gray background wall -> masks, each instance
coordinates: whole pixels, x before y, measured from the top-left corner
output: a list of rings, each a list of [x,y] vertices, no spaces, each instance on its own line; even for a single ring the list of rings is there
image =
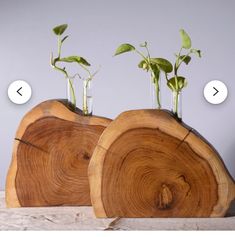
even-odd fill
[[[192,37],[193,45],[203,51],[203,59],[194,58],[189,68],[184,67],[182,73],[188,78],[189,84],[183,95],[183,120],[196,129],[211,142],[220,153],[230,172],[235,178],[235,117],[234,113],[235,89],[234,75],[235,37],[235,0],[166,0],[162,1],[158,0],[133,1],[121,0],[116,1],[108,0],[91,1],[59,0],[0,0],[0,76],[1,80],[0,95],[0,122],[0,189],[4,189],[6,173],[11,159],[12,144],[15,132],[22,117],[33,106],[46,99],[66,97],[66,89],[65,82],[60,74],[52,70],[49,65],[49,55],[51,51],[56,49],[56,39],[51,32],[51,28],[62,23],[68,23],[70,38],[65,45],[64,54],[77,54],[86,56],[93,65],[103,65],[94,82],[94,110],[95,114],[114,118],[121,112],[125,110],[150,107],[149,79],[146,73],[139,70],[136,66],[139,60],[138,56],[131,54],[113,58],[114,49],[121,43],[128,42],[137,45],[145,40],[149,42],[152,55],[174,59],[173,53],[177,51],[180,45],[178,30],[183,27]],[[29,82],[33,88],[33,96],[30,102],[24,105],[14,105],[7,99],[7,88],[10,82],[18,79],[23,79]],[[214,106],[206,102],[203,97],[203,86],[212,79],[218,79],[223,81],[227,84],[229,91],[229,97],[223,104]],[[162,92],[163,107],[170,108],[170,92],[164,87]]]

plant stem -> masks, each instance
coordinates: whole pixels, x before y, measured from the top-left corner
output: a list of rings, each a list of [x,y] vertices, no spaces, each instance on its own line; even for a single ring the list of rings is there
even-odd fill
[[[174,74],[175,80],[175,85],[177,92],[178,90],[178,84],[177,75],[179,67],[182,62],[182,60],[180,64],[179,62],[181,54],[183,48],[181,47],[178,54],[177,59],[174,65],[174,72],[175,76]]]
[[[179,96],[178,92],[176,92],[175,99],[175,112],[178,117],[178,94]]]
[[[135,49],[136,53],[137,53],[144,59],[147,64],[148,62],[148,61],[146,57],[145,57],[143,53]]]
[[[151,66],[151,64],[149,64],[150,66],[152,77],[152,81],[153,81],[155,86],[156,100],[157,109],[161,109],[160,89],[159,81],[160,79],[160,74],[159,74],[156,76]]]
[[[88,78],[92,78],[92,77],[91,73],[87,67],[82,64],[79,64],[86,72],[87,70],[88,76],[89,74]]]
[[[156,107],[157,109],[161,109],[160,94],[159,79],[158,80],[152,72],[151,77],[151,79],[154,86],[154,95],[153,95],[156,100]]]
[[[88,111],[87,96],[87,92],[88,80],[86,80],[82,83],[84,83],[83,86],[83,111],[84,115],[88,115]]]
[[[150,54],[147,46],[145,46],[145,47],[147,51],[148,56],[146,57],[145,58],[144,54],[137,50],[135,50],[145,61],[148,65],[151,71],[151,80],[153,81],[155,88],[156,97],[156,101],[157,109],[161,109],[160,94],[159,79],[159,75],[158,78],[155,76],[154,71],[151,65]]]
[[[179,111],[179,107],[178,109],[179,103],[179,91],[174,91],[173,94],[173,112],[180,120]]]
[[[161,109],[160,94],[159,84],[157,80],[156,79],[155,86],[156,93],[157,103],[157,109]]]
[[[181,60],[180,63],[178,61],[177,71],[178,69],[186,57],[190,55],[192,53],[190,52],[184,56]]]
[[[181,47],[179,52],[177,58],[175,65],[176,71],[178,69],[179,57],[180,59],[181,53],[183,48]]]
[[[60,35],[59,37],[58,35],[58,59],[60,59],[61,51],[62,44],[61,39]]]
[[[76,98],[74,89],[72,80],[71,79],[67,77],[67,79],[69,83],[69,88],[72,98],[71,104],[72,104],[74,111],[76,108]]]
[[[148,48],[146,44],[145,47],[148,55],[148,59],[150,59],[150,53]]]

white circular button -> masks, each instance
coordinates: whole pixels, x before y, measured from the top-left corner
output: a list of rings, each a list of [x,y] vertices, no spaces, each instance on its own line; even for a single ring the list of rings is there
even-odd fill
[[[9,85],[8,90],[8,96],[11,101],[16,104],[23,104],[30,100],[32,94],[32,90],[30,85],[26,82],[22,80],[16,80]]]
[[[204,88],[204,96],[207,101],[212,104],[219,104],[223,102],[224,102],[227,97],[228,93],[228,90],[225,84],[222,82],[218,80],[214,80],[209,82],[208,82]]]

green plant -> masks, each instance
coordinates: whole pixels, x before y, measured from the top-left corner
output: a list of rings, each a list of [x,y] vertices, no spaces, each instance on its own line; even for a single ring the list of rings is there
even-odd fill
[[[180,29],[181,45],[181,47],[178,54],[175,54],[176,58],[174,65],[174,69],[173,71],[174,73],[173,77],[169,78],[167,73],[165,73],[165,76],[167,81],[167,85],[172,91],[175,94],[173,104],[173,113],[178,117],[180,117],[178,113],[178,111],[179,95],[183,88],[187,86],[187,81],[185,77],[177,75],[180,67],[182,63],[185,63],[187,66],[191,60],[191,54],[195,54],[199,57],[201,57],[201,51],[198,49],[192,48],[191,38],[189,36],[183,29]],[[183,50],[185,51],[183,54]]]
[[[57,53],[57,57],[53,58],[53,53],[51,53],[51,58],[50,63],[53,68],[63,73],[66,79],[68,79],[70,87],[70,91],[72,96],[72,100],[71,102],[74,110],[75,108],[76,110],[76,99],[75,92],[73,84],[73,80],[77,75],[81,80],[82,78],[79,73],[77,73],[72,76],[70,76],[65,66],[62,66],[62,67],[57,64],[62,63],[77,63],[87,74],[87,75],[86,79],[84,79],[86,83],[83,84],[88,85],[88,82],[91,81],[96,73],[92,74],[88,67],[90,66],[90,63],[83,57],[75,55],[65,57],[61,57],[61,52],[62,46],[65,41],[68,37],[68,35],[67,35],[62,38],[63,33],[65,32],[68,26],[67,24],[63,24],[63,25],[56,26],[53,30],[54,33],[57,37],[57,46],[58,48]],[[84,98],[86,94],[85,90],[87,89],[87,86],[84,86],[83,91],[83,112],[86,116],[88,113],[88,111],[87,98]]]
[[[134,51],[135,52],[139,55],[140,55],[141,59],[140,64],[139,62],[138,67],[143,69],[150,73],[150,78],[154,84],[156,96],[156,100],[157,108],[159,109],[161,108],[160,93],[159,83],[160,77],[160,72],[162,71],[165,73],[170,73],[173,69],[173,67],[171,63],[167,60],[163,58],[152,58],[149,51],[147,42],[144,42],[146,43],[140,45],[141,48],[145,48],[146,52],[145,54],[142,52],[138,50],[132,45],[127,43],[125,44],[121,44],[117,49],[114,56],[119,55],[128,52]]]
[[[174,66],[167,59],[161,58],[152,58],[150,55],[147,42],[139,46],[146,49],[146,54],[138,50],[132,45],[127,43],[125,44],[121,44],[117,49],[114,56],[128,52],[134,51],[141,56],[142,59],[138,65],[139,68],[145,70],[151,74],[151,79],[155,86],[156,97],[157,103],[159,109],[161,108],[160,93],[159,85],[160,73],[161,72],[164,74],[167,82],[167,85],[176,95],[174,99],[173,113],[179,118],[178,109],[179,95],[182,89],[187,86],[187,81],[185,77],[177,75],[182,62],[188,65],[191,60],[191,54],[195,54],[201,58],[201,51],[198,49],[192,48],[191,44],[191,40],[188,34],[182,29],[180,29],[181,47],[178,54],[175,54],[176,58]],[[173,76],[169,78],[169,73],[173,72]],[[186,50],[185,54],[182,50]]]

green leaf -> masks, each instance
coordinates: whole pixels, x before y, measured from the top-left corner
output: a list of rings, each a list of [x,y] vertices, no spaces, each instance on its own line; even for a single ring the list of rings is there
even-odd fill
[[[69,63],[76,62],[80,64],[82,64],[86,66],[90,66],[90,65],[87,61],[87,60],[82,57],[78,56],[71,56],[63,58],[62,58],[58,61],[65,62]]]
[[[151,58],[150,60],[152,64],[156,64],[159,68],[161,70],[165,72],[165,73],[169,73],[172,72],[173,68],[172,64],[167,60],[163,58]]]
[[[62,35],[67,28],[69,26],[66,24],[62,24],[64,25],[55,26],[57,27],[53,28],[53,32],[57,35]]]
[[[182,44],[182,48],[189,49],[191,48],[191,40],[188,34],[182,29],[180,29],[180,33]]]
[[[190,61],[191,61],[191,57],[187,55],[182,55],[178,58],[181,60],[183,60],[183,61],[187,66]]]
[[[138,64],[138,67],[148,71],[149,69],[149,65],[145,62],[147,61],[143,60]]]
[[[178,86],[180,90],[181,90],[187,86],[187,80],[183,77],[178,77]]]
[[[124,53],[129,52],[135,50],[135,47],[129,44],[123,44],[119,46],[116,51],[114,56]]]
[[[196,49],[192,49],[189,51],[195,54],[199,57],[201,58],[201,50]]]
[[[151,64],[152,71],[154,75],[155,78],[154,79],[158,81],[160,77],[160,71],[157,65],[155,64]]]
[[[158,81],[159,80],[160,72],[160,71],[157,65],[152,63],[150,65],[144,60],[142,60],[138,65],[138,67],[143,69],[144,70],[148,71],[150,70],[150,66],[151,66],[152,72],[153,77],[154,77],[153,79]]]
[[[173,77],[170,79],[169,79],[167,83],[168,87],[169,87],[174,91],[180,91],[185,87],[187,86],[187,82],[185,78],[180,76],[176,77],[177,78]]]
[[[187,86],[187,80],[183,77],[179,76],[175,78],[175,77],[170,78],[167,82],[167,86],[173,91],[180,91],[185,87]]]
[[[68,37],[68,35],[67,35],[61,40],[62,44]]]

